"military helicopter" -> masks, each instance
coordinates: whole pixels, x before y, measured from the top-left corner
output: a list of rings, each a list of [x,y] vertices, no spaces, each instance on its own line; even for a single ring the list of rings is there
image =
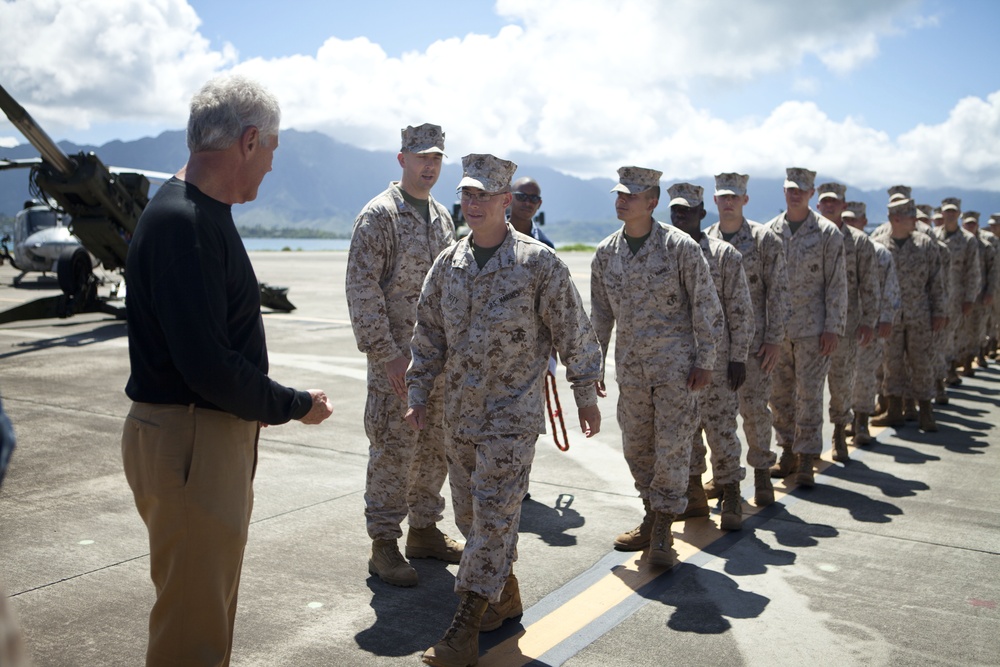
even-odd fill
[[[108,167],[92,152],[67,156],[35,122],[29,114],[0,85],[0,106],[10,120],[40,154],[40,158],[24,160],[0,160],[0,169],[30,167],[29,189],[34,199],[16,218],[13,256],[4,246],[3,256],[22,272],[33,271],[55,271],[62,294],[33,301],[0,313],[0,324],[21,320],[63,318],[86,312],[104,312],[124,320],[125,308],[114,303],[124,296],[124,268],[129,243],[141,213],[149,200],[150,177],[164,181],[171,175],[143,170]],[[287,288],[275,287],[260,283],[262,307],[288,312],[295,308],[287,298]],[[98,265],[121,276],[107,296],[98,294],[98,287],[104,283],[93,272]],[[35,246],[28,227],[36,222],[39,227],[34,234],[44,232]],[[51,225],[52,218],[40,209],[48,209],[55,218],[55,225]],[[24,222],[21,237],[16,230],[20,220]],[[68,239],[60,228],[70,232]]]
[[[50,205],[33,199],[25,202],[24,206],[15,216],[13,235],[5,235],[0,242],[0,264],[6,261],[20,271],[13,281],[16,287],[29,272],[41,272],[43,276],[56,271],[57,262],[65,250],[82,246],[80,242],[70,231],[65,216]],[[96,258],[92,256],[92,268],[98,265]],[[13,242],[13,250],[8,246]]]

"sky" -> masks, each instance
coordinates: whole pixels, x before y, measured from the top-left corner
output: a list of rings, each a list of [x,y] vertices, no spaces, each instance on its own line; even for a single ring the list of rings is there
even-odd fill
[[[282,102],[282,128],[322,132],[340,141],[370,150],[398,150],[401,127],[429,122],[444,126],[449,163],[468,153],[491,153],[526,166],[546,166],[577,176],[614,178],[618,166],[635,165],[663,170],[665,180],[686,180],[730,170],[775,179],[792,165],[816,170],[818,182],[835,179],[866,190],[895,185],[1000,189],[1000,1],[983,0],[454,0],[341,2],[329,0],[0,0],[0,83],[54,139],[97,145],[185,128],[189,98],[209,77],[237,71],[263,82]],[[0,148],[25,142],[6,118],[0,122]]]

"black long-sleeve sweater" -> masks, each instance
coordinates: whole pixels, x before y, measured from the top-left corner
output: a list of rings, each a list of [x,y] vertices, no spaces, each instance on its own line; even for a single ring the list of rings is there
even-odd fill
[[[228,412],[246,420],[278,425],[304,416],[311,407],[311,395],[278,384],[267,377],[268,361],[257,279],[232,217],[231,206],[209,197],[189,183],[173,178],[160,188],[141,216],[130,245],[126,266],[128,335],[131,370],[125,393],[134,401],[161,404],[192,405]]]

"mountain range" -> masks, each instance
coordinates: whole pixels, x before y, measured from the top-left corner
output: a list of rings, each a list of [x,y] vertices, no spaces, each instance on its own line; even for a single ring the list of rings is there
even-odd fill
[[[256,200],[233,208],[237,225],[248,227],[314,229],[349,237],[354,218],[363,205],[401,175],[395,152],[362,150],[319,133],[283,129],[272,172],[265,178]],[[582,179],[536,165],[520,165],[516,177],[528,175],[536,179],[543,190],[546,232],[556,243],[595,243],[618,228],[611,188],[617,182],[612,173],[608,178]],[[187,154],[184,131],[165,131],[157,137],[126,142],[113,141],[98,147],[57,142],[67,155],[93,151],[108,165],[173,173],[186,162]],[[946,196],[961,197],[964,210],[979,210],[984,224],[991,213],[1000,211],[1000,193],[993,191],[918,187],[912,191],[918,202],[937,204]],[[750,201],[744,211],[749,219],[765,222],[784,210],[783,179],[751,177],[749,185]],[[12,217],[29,197],[27,169],[0,170],[0,216]],[[885,220],[885,189],[863,191],[848,184],[848,199],[866,202],[871,223]],[[446,162],[432,196],[449,207],[456,199],[453,187],[461,180],[461,165]],[[710,194],[715,189],[712,175],[688,179],[706,189],[706,226],[717,219]],[[38,156],[30,143],[0,150],[0,158],[20,159]],[[655,217],[669,222],[665,189]],[[834,175],[819,174],[817,183],[833,180],[845,183]]]

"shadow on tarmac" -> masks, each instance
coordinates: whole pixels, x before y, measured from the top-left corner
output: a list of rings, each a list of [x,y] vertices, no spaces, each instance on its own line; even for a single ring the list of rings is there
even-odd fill
[[[552,508],[532,497],[523,502],[519,530],[521,534],[529,533],[538,535],[547,545],[557,547],[573,546],[577,544],[577,537],[565,531],[582,527],[585,523],[584,517],[571,506],[575,498],[572,494],[561,493]]]
[[[111,318],[96,328],[89,331],[73,333],[69,335],[17,343],[14,347],[19,348],[14,351],[0,355],[0,360],[58,347],[76,348],[103,342],[127,336],[126,322]],[[53,328],[73,326],[79,326],[79,323],[52,324]]]
[[[825,476],[875,487],[881,491],[884,496],[895,498],[914,496],[920,491],[930,490],[926,483],[920,481],[903,479],[894,475],[873,469],[861,460],[853,459],[844,466],[829,466],[824,472]],[[939,460],[938,456],[933,459]]]
[[[424,651],[440,638],[448,627],[458,604],[458,596],[454,594],[455,576],[449,571],[446,563],[430,559],[414,559],[410,562],[418,572],[419,586],[407,588],[391,586],[372,574],[366,582],[372,594],[370,605],[377,617],[373,625],[355,635],[355,640],[359,648],[373,655],[388,657],[401,657]],[[428,598],[453,601],[447,605],[427,605]]]

